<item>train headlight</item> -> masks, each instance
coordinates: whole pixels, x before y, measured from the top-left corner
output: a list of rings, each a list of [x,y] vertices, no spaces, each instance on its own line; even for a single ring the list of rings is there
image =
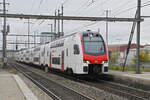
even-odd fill
[[[102,62],[104,64],[109,62],[107,60]]]
[[[85,63],[90,64],[90,62],[85,60],[82,61]]]
[[[88,61],[85,62],[88,64],[90,64],[90,62]]]
[[[104,63],[108,63],[108,60],[105,60]]]

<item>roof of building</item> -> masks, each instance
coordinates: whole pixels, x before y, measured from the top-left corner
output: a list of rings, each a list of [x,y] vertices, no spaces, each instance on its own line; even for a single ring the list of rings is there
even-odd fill
[[[127,50],[128,46],[128,44],[123,44],[119,45],[111,45],[109,46],[109,50],[113,52],[119,52],[117,51],[124,52]],[[134,43],[132,44],[131,45],[130,49],[136,49],[136,44]],[[144,48],[143,44],[142,46],[141,44],[140,48]]]

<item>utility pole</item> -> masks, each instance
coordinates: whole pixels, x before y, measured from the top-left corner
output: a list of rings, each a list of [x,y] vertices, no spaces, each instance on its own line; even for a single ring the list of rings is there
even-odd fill
[[[109,48],[108,35],[108,21],[106,21],[106,40],[108,53],[108,59],[109,57]],[[109,10],[106,10],[106,18],[108,18]]]
[[[47,24],[50,25],[51,31],[52,33],[53,31],[53,24]]]
[[[30,32],[30,20],[28,18],[28,49],[30,46],[29,47],[30,40],[30,36],[29,38]]]
[[[3,31],[3,60],[2,58],[3,64],[3,69],[7,64],[7,45],[6,41],[7,43],[6,38],[7,33],[6,28],[6,16],[4,16],[4,20]],[[5,0],[3,0],[3,14],[6,15],[6,4]],[[8,4],[8,3],[7,2],[7,4]]]
[[[30,48],[30,44],[29,46],[30,42],[30,24],[34,24],[32,22],[31,23],[29,18],[28,21],[29,22],[24,22],[28,24],[28,48]]]
[[[18,50],[18,43],[17,45],[18,41],[17,40],[18,40],[16,35],[16,51]]]
[[[34,47],[36,47],[36,31],[34,31]]]
[[[136,53],[137,57],[136,62],[136,73],[139,74],[140,74],[140,25],[141,21],[140,23],[141,15],[141,0],[138,0],[137,3],[137,9],[138,7],[137,12],[138,12],[137,15],[137,19],[139,19],[139,21],[137,21],[137,40]]]
[[[62,37],[64,35],[64,31],[63,27],[64,29],[63,22],[63,18],[62,21],[62,25],[61,23],[62,26],[61,27],[62,31],[61,29],[62,33]],[[61,12],[62,18],[63,16],[64,10],[63,12],[64,9],[63,4],[61,10],[63,11]]]
[[[100,33],[100,28],[98,28],[98,33]]]
[[[51,32],[53,32],[53,24],[51,24]]]
[[[58,19],[58,37],[60,37],[60,19]],[[58,10],[58,18],[60,15],[60,10]]]
[[[56,17],[54,20],[54,33],[56,33]],[[56,16],[57,13],[55,9],[55,11],[55,18],[57,15]]]

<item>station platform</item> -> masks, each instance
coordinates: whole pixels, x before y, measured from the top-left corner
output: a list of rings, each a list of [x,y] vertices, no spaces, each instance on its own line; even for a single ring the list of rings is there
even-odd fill
[[[121,76],[119,75],[123,76],[132,77],[138,79],[136,78],[146,80],[150,80],[150,72],[142,72],[141,74],[137,74],[134,72],[124,72],[111,70],[109,72],[110,75],[113,75],[117,76],[115,75],[119,76],[117,75]]]
[[[38,99],[27,86],[19,76],[15,74],[7,72],[0,68],[0,100],[38,100]]]
[[[142,72],[141,74],[137,74],[134,72],[123,72],[119,71],[109,70],[108,75],[112,76],[113,80],[117,82],[122,83],[127,85],[132,86],[136,88],[139,88],[150,91],[150,72]]]

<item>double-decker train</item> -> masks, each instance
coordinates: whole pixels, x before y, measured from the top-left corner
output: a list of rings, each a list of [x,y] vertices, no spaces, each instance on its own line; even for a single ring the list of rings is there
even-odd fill
[[[107,47],[105,42],[101,35],[97,32],[93,32],[88,30],[88,31],[81,32],[72,34],[67,36],[62,37],[44,45],[37,46],[37,47],[24,50],[21,51],[16,54],[16,60],[19,62],[27,63],[28,64],[37,65],[37,66],[42,68],[45,69],[46,73],[49,70],[56,69],[69,74],[81,74],[79,75],[87,74],[85,75],[99,74],[103,73],[108,72],[108,62]]]

